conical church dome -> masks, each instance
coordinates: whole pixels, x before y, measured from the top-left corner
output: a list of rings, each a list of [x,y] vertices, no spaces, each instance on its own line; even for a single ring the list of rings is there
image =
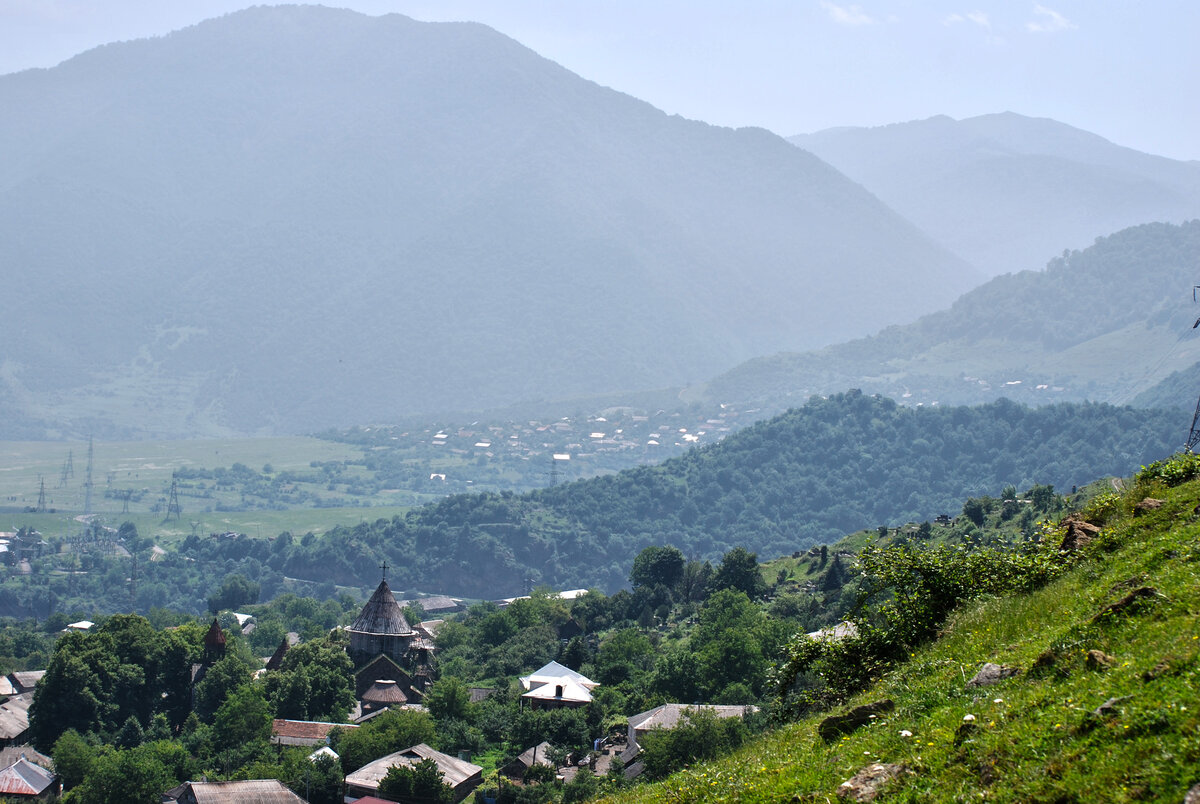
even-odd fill
[[[350,627],[350,631],[364,634],[394,636],[412,636],[416,633],[410,626],[386,581],[382,580],[370,599]]]

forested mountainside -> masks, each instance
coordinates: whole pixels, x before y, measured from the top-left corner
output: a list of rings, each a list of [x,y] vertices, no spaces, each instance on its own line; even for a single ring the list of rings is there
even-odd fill
[[[831,393],[851,386],[903,400],[907,403],[975,404],[1005,397],[1033,404],[1086,399],[1126,404],[1173,372],[1200,360],[1200,331],[1191,329],[1200,308],[1193,300],[1191,287],[1200,277],[1200,219],[1178,225],[1159,223],[1136,226],[1097,240],[1092,246],[1053,258],[1045,269],[1000,276],[964,295],[946,310],[923,317],[911,324],[886,328],[874,336],[810,352],[781,354],[752,360],[711,381],[697,396],[720,401],[756,402],[781,408],[816,393]]]
[[[39,421],[45,436],[166,437],[223,433],[294,433],[429,413],[687,384],[761,354],[833,343],[947,304],[983,277],[860,187],[812,155],[761,129],[730,130],[667,115],[642,102],[581,78],[481,24],[433,23],[312,6],[253,7],[161,37],[99,47],[55,67],[0,76],[0,263],[21,267],[22,291],[0,297],[6,335],[0,397],[12,400],[21,438]]]
[[[993,275],[1034,268],[1064,248],[1081,249],[1098,237],[1130,226],[1155,221],[1177,223],[1200,216],[1200,165],[1121,148],[1097,135],[1048,119],[1032,118],[1009,112],[956,120],[944,116],[872,128],[838,128],[788,138],[792,143],[811,151],[863,185],[954,252]]]
[[[1161,408],[1194,409],[1197,397],[1200,396],[1200,362],[1183,369],[1173,372],[1159,383],[1135,396],[1131,403],[1134,407]]]
[[[198,564],[249,562],[265,590],[279,586],[282,576],[358,586],[386,558],[397,588],[419,588],[472,597],[498,597],[540,582],[562,588],[586,586],[612,590],[625,583],[633,557],[648,544],[674,544],[688,556],[713,559],[738,545],[767,557],[788,554],[866,527],[931,519],[940,513],[956,514],[967,497],[997,494],[1008,484],[1023,490],[1036,483],[1066,488],[1088,480],[1096,473],[1122,475],[1168,453],[1185,439],[1187,424],[1178,414],[1092,404],[1064,404],[1032,409],[1004,400],[986,406],[909,408],[855,391],[819,399],[665,463],[518,495],[512,493],[459,495],[399,517],[335,529],[320,538],[224,541],[190,537],[179,560],[199,559]]]

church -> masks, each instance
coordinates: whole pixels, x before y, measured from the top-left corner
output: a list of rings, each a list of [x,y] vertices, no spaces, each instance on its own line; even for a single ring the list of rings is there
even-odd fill
[[[418,624],[415,628],[410,625],[386,580],[387,563],[381,567],[383,576],[378,586],[358,616],[348,628],[349,638],[348,653],[356,669],[356,695],[360,701],[383,682],[392,698],[401,698],[390,703],[416,702],[432,680],[433,636]]]

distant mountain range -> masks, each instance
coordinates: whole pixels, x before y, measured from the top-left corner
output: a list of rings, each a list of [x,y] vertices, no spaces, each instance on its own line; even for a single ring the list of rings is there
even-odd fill
[[[0,361],[0,437],[145,436],[294,432],[448,409],[480,409],[518,402],[694,383],[757,355],[821,347],[942,307],[983,278],[975,270],[820,159],[763,130],[728,130],[667,115],[642,102],[584,80],[483,25],[417,22],[395,14],[376,18],[319,7],[255,7],[158,38],[97,47],[54,68],[0,76],[0,260],[6,279],[0,310],[5,329]]]
[[[838,128],[788,138],[792,143],[813,152],[862,185],[947,247],[991,275],[1041,268],[1049,258],[1067,249],[1083,249],[1099,237],[1134,225],[1151,222],[1180,222],[1200,217],[1200,162],[1184,162],[1138,152],[1053,120],[1004,113],[957,120],[944,116],[872,128]]]
[[[1047,269],[1000,276],[966,294],[947,309],[923,317],[911,324],[886,328],[873,336],[810,352],[780,354],[750,361],[687,393],[694,401],[756,403],[770,410],[800,404],[813,394],[829,394],[853,387],[895,398],[909,404],[975,404],[1003,397],[1036,405],[1069,400],[1193,408],[1200,388],[1186,382],[1196,371],[1173,375],[1200,362],[1200,330],[1192,329],[1200,308],[1193,300],[1192,285],[1200,279],[1200,220],[1180,225],[1157,223],[1133,227],[1096,241],[1092,247],[1053,259]]]

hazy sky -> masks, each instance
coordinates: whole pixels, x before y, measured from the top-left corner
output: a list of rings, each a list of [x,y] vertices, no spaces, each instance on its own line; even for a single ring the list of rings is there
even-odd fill
[[[643,99],[666,111],[724,126],[761,126],[786,136],[841,125],[878,125],[944,114],[957,118],[1002,111],[1049,117],[1097,133],[1119,144],[1175,158],[1200,159],[1200,3],[1194,1],[1049,0],[1045,3],[991,0],[864,0],[855,3],[830,0],[352,0],[328,3],[374,15],[396,11],[422,20],[471,20],[486,23],[584,77]],[[55,64],[79,52],[104,43],[161,34],[250,5],[243,0],[0,0],[0,73]]]

